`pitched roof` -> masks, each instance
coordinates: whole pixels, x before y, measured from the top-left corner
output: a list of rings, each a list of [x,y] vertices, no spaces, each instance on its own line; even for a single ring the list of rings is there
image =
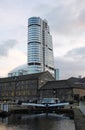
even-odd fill
[[[37,79],[41,77],[44,73],[48,73],[51,74],[47,71],[38,73],[32,74],[30,74],[18,76],[10,77],[4,78],[0,78],[0,82],[6,81],[5,82],[7,81],[18,80],[22,80],[31,79],[29,80],[33,79],[31,80],[36,79]]]
[[[72,77],[67,80],[70,82],[79,82],[80,80],[80,78]]]
[[[49,81],[40,89],[50,89],[63,88],[72,88],[73,86],[66,80],[60,80],[56,81]]]

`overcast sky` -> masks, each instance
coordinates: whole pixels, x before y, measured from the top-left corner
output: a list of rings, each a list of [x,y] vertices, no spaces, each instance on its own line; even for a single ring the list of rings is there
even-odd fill
[[[55,68],[59,68],[60,74],[60,79],[63,79],[71,77],[77,77],[80,75],[85,78],[85,0],[34,0],[0,0],[0,77],[7,76],[8,72],[20,65],[27,64],[27,23],[28,18],[34,16],[38,16],[42,18],[47,20],[50,27],[50,31],[52,36],[53,42],[54,53],[55,61]]]

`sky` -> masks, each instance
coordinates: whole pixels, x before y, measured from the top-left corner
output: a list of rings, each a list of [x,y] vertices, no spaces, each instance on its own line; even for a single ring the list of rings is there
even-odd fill
[[[55,64],[55,68],[58,68],[59,70],[60,79],[66,79],[72,77],[77,77],[82,76],[80,77],[85,77],[85,0],[42,0],[44,1],[38,0],[0,0],[0,77],[6,77],[9,72],[18,66],[22,65],[27,64],[27,44],[28,36],[27,38],[28,28],[27,26],[28,22],[28,18],[32,17],[33,16],[40,17],[47,20],[50,27],[50,32],[52,36]]]

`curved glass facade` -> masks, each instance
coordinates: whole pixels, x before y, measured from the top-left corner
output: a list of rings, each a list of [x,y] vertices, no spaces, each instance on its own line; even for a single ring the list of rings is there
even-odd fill
[[[54,73],[54,62],[53,51],[52,42],[52,38],[49,31],[49,27],[46,20],[43,20],[39,17],[32,17],[28,19],[28,71],[29,75],[31,73],[35,73],[42,72],[47,70],[51,72],[53,75]]]
[[[28,42],[34,42],[32,41],[36,42],[34,41],[38,42],[41,42],[41,30],[40,26],[36,25],[31,25],[30,27],[29,25],[28,36],[28,40],[29,38]]]
[[[34,24],[42,25],[41,24],[41,19],[38,17],[32,17],[30,18],[29,18],[28,22],[28,26]]]
[[[41,63],[41,59],[42,59],[41,53],[42,49],[40,44],[35,42],[31,43],[29,43],[28,47],[29,45],[28,51],[28,55],[29,63],[32,62],[37,62]]]

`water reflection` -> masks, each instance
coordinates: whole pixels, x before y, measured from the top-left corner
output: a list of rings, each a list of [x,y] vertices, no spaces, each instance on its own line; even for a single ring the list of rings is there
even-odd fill
[[[48,114],[49,115],[43,114],[40,114],[36,115],[12,115],[8,118],[0,118],[0,130],[69,130],[67,129],[71,130],[75,130],[74,125],[74,121],[69,119],[69,118],[64,116],[64,115]]]

